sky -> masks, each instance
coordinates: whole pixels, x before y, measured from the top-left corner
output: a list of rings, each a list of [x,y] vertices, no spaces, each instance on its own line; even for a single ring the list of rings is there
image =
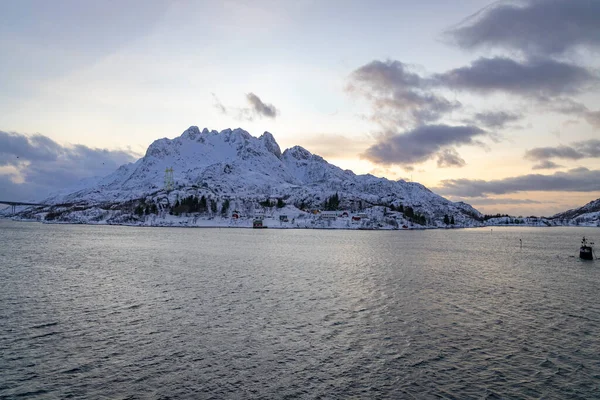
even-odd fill
[[[0,2],[0,200],[40,200],[52,190],[70,186],[82,179],[110,173],[120,165],[141,157],[150,143],[161,137],[173,138],[192,125],[218,130],[241,127],[255,136],[270,131],[283,149],[298,144],[343,168],[382,177],[417,181],[450,200],[465,201],[487,214],[550,215],[600,198],[600,0],[459,1],[351,0],[233,0],[213,1],[157,0],[84,2],[77,0]]]

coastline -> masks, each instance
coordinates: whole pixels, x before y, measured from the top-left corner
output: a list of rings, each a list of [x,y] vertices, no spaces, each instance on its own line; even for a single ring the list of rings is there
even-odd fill
[[[187,217],[155,218],[150,221],[126,222],[91,221],[77,220],[46,220],[0,215],[0,219],[18,222],[32,222],[44,224],[70,225],[117,226],[157,228],[175,228],[236,229],[254,229],[252,225],[253,219],[245,219],[237,220],[233,224],[230,218],[199,218]],[[310,223],[298,224],[287,223],[267,218],[265,223],[266,227],[261,229],[276,229],[280,230],[295,229],[346,230],[377,231],[412,231],[438,229],[447,230],[480,228],[511,227],[536,228],[571,227],[592,228],[600,228],[598,225],[586,224],[546,224],[542,223],[530,224],[507,224],[503,223],[442,226],[424,226],[416,225],[405,228],[388,225],[373,227],[365,227],[358,224],[348,224],[348,221],[327,221],[332,223],[330,225],[316,219],[305,219]]]

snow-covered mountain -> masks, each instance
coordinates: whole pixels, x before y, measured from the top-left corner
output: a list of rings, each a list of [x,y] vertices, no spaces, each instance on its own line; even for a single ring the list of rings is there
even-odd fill
[[[266,132],[258,138],[241,129],[217,131],[201,130],[194,125],[174,139],[158,139],[150,145],[144,157],[133,163],[124,165],[106,177],[92,180],[72,192],[55,194],[43,202],[53,206],[32,211],[39,217],[44,212],[67,222],[92,213],[94,222],[111,218],[115,221],[135,219],[134,210],[141,205],[158,214],[173,213],[173,208],[179,201],[191,196],[208,199],[212,207],[193,218],[230,218],[234,210],[248,216],[258,209],[270,208],[269,202],[285,205],[285,212],[291,214],[305,210],[322,210],[333,196],[340,200],[335,209],[352,212],[381,211],[381,217],[408,218],[415,223],[424,222],[429,226],[445,226],[444,219],[446,215],[453,217],[456,225],[470,226],[478,223],[483,215],[466,203],[454,203],[432,192],[421,184],[402,180],[394,181],[369,175],[357,175],[349,170],[343,170],[298,145],[282,152],[271,132]],[[173,169],[173,188],[164,186],[167,167]],[[115,213],[120,213],[120,219],[114,220]],[[78,219],[88,223],[88,217]],[[230,207],[222,208],[226,201]]]
[[[579,208],[569,210],[555,215],[551,218],[557,222],[562,221],[570,224],[600,226],[600,199],[596,199]]]
[[[584,206],[559,213],[551,217],[538,217],[532,216],[528,217],[504,215],[489,216],[485,216],[484,221],[485,225],[490,226],[502,226],[506,225],[525,226],[577,226],[600,227],[600,198],[589,203]]]

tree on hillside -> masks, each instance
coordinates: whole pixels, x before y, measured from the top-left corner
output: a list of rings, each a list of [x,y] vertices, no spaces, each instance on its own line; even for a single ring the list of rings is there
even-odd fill
[[[455,225],[455,220],[453,215],[450,220],[450,224],[453,225]]]
[[[227,215],[229,207],[230,207],[230,201],[229,199],[225,199],[222,204],[221,213],[223,215]]]
[[[338,194],[336,191],[336,194],[328,198],[325,202],[324,206],[324,210],[331,211],[335,211],[339,209],[340,201],[340,199]]]
[[[445,225],[449,225],[450,224],[450,220],[447,214],[445,214],[444,217],[443,221]]]

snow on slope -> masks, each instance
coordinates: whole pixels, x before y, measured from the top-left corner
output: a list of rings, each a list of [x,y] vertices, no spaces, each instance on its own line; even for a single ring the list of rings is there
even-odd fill
[[[596,226],[600,226],[600,199],[596,199],[579,208],[573,209],[554,215],[552,218],[555,224],[566,225]]]
[[[555,219],[573,219],[581,217],[588,217],[600,213],[600,199],[595,199],[597,200],[592,201],[581,207],[556,214],[551,218]]]
[[[341,201],[340,208],[356,210],[377,206],[409,206],[427,218],[429,225],[441,225],[444,215],[454,215],[457,225],[473,225],[483,215],[466,203],[455,203],[435,194],[420,184],[401,180],[393,181],[368,175],[358,175],[333,165],[298,145],[282,152],[272,134],[266,132],[258,138],[241,129],[217,131],[201,130],[193,125],[177,138],[157,140],[150,145],[144,157],[133,163],[123,165],[107,177],[92,180],[86,185],[68,194],[60,193],[52,196],[44,202],[49,204],[84,207],[98,207],[140,201],[173,204],[179,196],[183,197],[195,193],[208,196],[221,205],[225,198],[257,202],[270,198],[283,198],[287,204],[320,209],[328,198],[338,192]],[[168,193],[164,190],[165,168],[173,168],[175,190]]]

